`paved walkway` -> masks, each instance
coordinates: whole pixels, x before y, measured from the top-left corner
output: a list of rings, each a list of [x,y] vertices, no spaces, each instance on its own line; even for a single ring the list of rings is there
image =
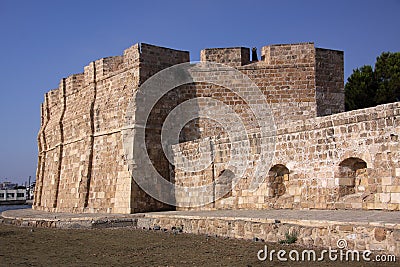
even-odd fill
[[[87,221],[110,220],[119,220],[139,218],[155,218],[159,217],[203,219],[210,218],[218,218],[230,220],[267,221],[273,222],[276,221],[290,223],[296,223],[314,225],[329,223],[368,225],[384,226],[392,228],[400,229],[400,212],[353,210],[225,210],[203,211],[176,211],[127,214],[98,214],[52,213],[27,209],[20,209],[18,210],[11,210],[5,211],[0,215],[4,218],[25,221]]]

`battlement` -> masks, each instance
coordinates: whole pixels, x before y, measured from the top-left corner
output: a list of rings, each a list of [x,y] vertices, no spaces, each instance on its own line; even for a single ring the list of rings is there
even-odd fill
[[[260,63],[265,63],[269,65],[282,65],[305,64],[315,64],[316,52],[324,49],[315,48],[314,43],[310,42],[308,43],[286,44],[280,44],[264,46],[261,49],[261,59]],[[250,49],[245,47],[234,47],[230,48],[211,48],[202,50],[200,56],[202,62],[207,61],[215,62],[228,65],[232,67],[238,67],[254,63],[250,59]]]
[[[261,48],[261,60],[270,65],[298,64],[315,64],[315,50],[314,43],[310,42],[311,43],[286,44],[281,44],[265,46]]]
[[[144,43],[140,43],[140,62],[152,65],[169,66],[182,63],[189,62],[190,60],[190,56],[188,51],[184,51],[167,48],[148,44]]]
[[[84,74],[82,73],[78,74],[74,74],[70,76],[68,76],[65,80],[65,95],[67,98],[67,96],[75,93],[83,88],[84,84]]]
[[[50,90],[50,91],[46,93],[45,98],[46,103],[47,101],[47,106],[50,108],[59,104],[59,88],[55,88],[57,89]]]
[[[114,57],[109,57],[100,59],[95,61],[96,67],[96,78],[99,77],[103,77],[108,75],[109,74],[119,70],[123,68],[123,56],[112,56]]]
[[[95,81],[99,81],[104,79],[114,74],[119,71],[124,69],[125,64],[124,63],[124,56],[114,56],[112,57],[108,57],[99,59],[95,61],[84,67],[84,85],[86,86]]]
[[[200,56],[200,62],[206,62],[206,61],[219,63],[227,65],[233,67],[237,67],[245,65],[250,63],[250,49],[243,47],[235,47],[231,48],[215,48],[205,49],[201,51]]]
[[[140,73],[141,81],[143,81],[150,77],[159,71],[177,64],[183,63],[190,62],[190,56],[188,51],[183,51],[162,47],[141,43],[139,47],[140,49]]]

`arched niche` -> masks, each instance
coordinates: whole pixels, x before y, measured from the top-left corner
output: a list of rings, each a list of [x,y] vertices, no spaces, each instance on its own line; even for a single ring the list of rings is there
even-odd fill
[[[368,184],[367,163],[363,160],[359,158],[355,157],[349,157],[342,161],[339,165],[339,175],[338,179],[339,191],[338,190],[339,197],[365,191]]]
[[[268,174],[268,178],[269,196],[272,197],[279,197],[285,194],[286,190],[285,181],[289,181],[289,170],[285,165],[279,164],[275,164],[277,165],[272,166]]]

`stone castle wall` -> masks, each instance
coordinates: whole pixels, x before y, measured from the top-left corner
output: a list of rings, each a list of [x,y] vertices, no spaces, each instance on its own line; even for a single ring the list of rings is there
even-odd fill
[[[249,136],[251,153],[247,159],[250,166],[242,179],[235,186],[229,181],[218,181],[224,172],[230,171],[228,163],[232,156],[232,147],[237,147],[239,150],[247,145],[245,137],[230,139],[226,137],[213,137],[175,145],[175,183],[182,186],[198,186],[215,182],[214,192],[207,192],[189,197],[177,195],[177,203],[181,205],[195,205],[204,201],[218,199],[218,191],[230,186],[233,191],[211,204],[191,209],[267,209],[275,208],[314,209],[373,209],[400,210],[400,165],[398,161],[400,154],[400,102],[380,106],[322,117],[313,118],[288,124],[277,129],[275,156],[269,171],[260,187],[256,191],[248,190],[259,156],[258,147],[263,143],[259,136]],[[213,163],[203,170],[189,173],[183,169],[194,163],[198,166],[206,165],[207,161]],[[179,151],[186,157],[180,156]]]
[[[264,94],[271,109],[274,117],[275,123],[279,126],[295,121],[342,112],[344,108],[343,52],[339,51],[315,48],[313,43],[301,43],[297,44],[264,46],[261,50],[261,61],[250,62],[249,49],[239,48],[228,48],[206,49],[201,52],[201,61],[210,61],[224,64],[236,68],[251,79]],[[236,93],[209,85],[195,88],[197,96],[212,97],[225,103],[233,108],[237,114],[244,115],[243,106],[251,103],[244,103]],[[213,136],[219,134],[212,129],[218,128],[205,122],[200,126],[204,132],[211,131],[202,135],[200,136]],[[216,72],[208,75],[218,75]]]
[[[38,137],[39,152],[34,209],[54,211],[130,213],[174,208],[157,201],[141,190],[132,178],[132,169],[129,165],[123,147],[123,131],[127,118],[128,105],[132,100],[134,104],[129,117],[133,125],[136,117],[141,112],[140,104],[136,102],[136,90],[150,77],[161,70],[179,63],[189,62],[189,53],[145,44],[137,44],[124,51],[123,55],[94,61],[84,68],[84,73],[72,75],[62,80],[58,88],[47,93],[41,108],[41,126]],[[364,110],[358,115],[348,113],[316,118],[344,111],[343,69],[343,52],[316,48],[312,42],[287,45],[272,45],[261,48],[261,61],[250,61],[250,51],[247,47],[206,49],[201,51],[201,61],[211,61],[231,66],[248,76],[263,92],[271,109],[278,130],[276,160],[275,176],[285,179],[284,186],[278,181],[268,181],[273,189],[268,189],[266,184],[255,193],[246,192],[246,182],[241,182],[229,195],[205,208],[257,208],[278,207],[311,208],[315,198],[328,197],[338,186],[332,186],[332,182],[338,182],[337,176],[331,176],[336,172],[338,157],[334,162],[328,161],[339,155],[331,145],[349,143],[350,148],[361,138],[353,132],[340,135],[341,128],[335,129],[333,142],[325,138],[330,126],[324,125],[334,118],[358,118],[364,112],[369,116],[376,113],[380,108]],[[161,143],[161,130],[164,120],[174,107],[187,100],[202,97],[212,97],[230,106],[245,123],[246,130],[253,132],[257,127],[246,105],[257,103],[257,99],[248,103],[227,88],[204,83],[196,83],[178,87],[163,96],[153,108],[146,125],[146,146],[148,154],[158,172],[166,179],[178,184],[207,182],[224,170],[229,153],[230,141],[226,138],[224,130],[212,120],[200,118],[187,124],[181,132],[180,142],[184,142],[180,147],[189,154],[195,146],[205,148],[213,142],[218,153],[212,168],[197,174],[181,172],[178,167],[174,170],[163,154]],[[370,182],[377,185],[373,196],[396,198],[396,189],[378,186],[379,180]],[[316,208],[351,207],[329,199]],[[257,145],[261,136],[254,134],[251,139],[254,149],[250,162],[257,159]],[[390,209],[399,209],[393,201],[372,201],[369,195],[367,203],[388,203],[380,207]],[[371,160],[359,155],[367,164],[367,171],[372,172],[376,168]],[[350,195],[353,186],[341,185],[341,194]],[[385,182],[397,183],[399,178],[385,173]],[[375,117],[367,117],[364,124],[373,128]],[[215,191],[226,189],[230,184],[215,185]],[[363,163],[349,159],[350,169]],[[176,195],[178,202],[197,201],[195,195],[192,200],[182,199]],[[276,198],[271,196],[280,190],[286,193]],[[204,103],[198,100],[196,108],[201,110]],[[362,146],[367,150],[374,147],[367,144]],[[344,121],[336,124],[349,127]],[[213,71],[205,75],[219,75]],[[393,115],[379,113],[381,117]],[[371,158],[380,157],[373,152]],[[199,154],[197,160],[207,156]],[[294,147],[297,141],[302,147]],[[359,204],[354,204],[353,208],[360,208]],[[341,181],[353,182],[350,178]],[[311,159],[306,163],[305,155]],[[359,203],[352,200],[345,203]],[[321,176],[311,176],[312,172]],[[198,164],[195,159],[191,164]]]
[[[160,70],[172,65],[189,61],[189,56],[188,52],[167,49],[145,44],[137,44],[124,51],[124,55],[96,60],[84,68],[84,73],[73,75],[61,80],[59,87],[45,95],[45,100],[42,105],[41,126],[38,137],[39,151],[36,190],[34,208],[52,211],[97,212],[117,212],[128,213],[135,211],[157,209],[164,209],[163,205],[154,201],[148,201],[148,197],[136,186],[132,182],[124,156],[122,141],[121,129],[125,124],[125,118],[128,105],[140,83],[148,77]]]

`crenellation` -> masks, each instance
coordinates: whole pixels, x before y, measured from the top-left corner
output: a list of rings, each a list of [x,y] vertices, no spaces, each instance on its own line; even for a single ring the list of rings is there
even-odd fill
[[[95,73],[94,68],[95,62],[91,62],[86,66],[84,68],[84,87],[86,87],[92,84],[95,80]]]
[[[57,88],[52,90],[47,93],[46,94],[47,97],[46,98],[48,102],[48,106],[50,110],[51,109],[55,106],[59,105],[59,88]]]
[[[123,60],[124,68],[128,69],[126,68],[138,67],[138,65],[140,61],[140,43],[138,43],[124,50],[123,55]]]
[[[65,95],[68,96],[76,93],[83,88],[84,84],[84,73],[78,73],[80,74],[75,74],[71,75],[66,78],[65,79],[66,88],[65,89]]]
[[[103,80],[107,78],[111,75],[113,75],[120,70],[124,68],[123,60],[124,62],[123,56],[113,56],[115,57],[110,57],[104,58],[94,61],[95,67],[96,74],[95,72],[96,80],[97,82],[101,80]]]
[[[172,66],[178,64],[189,62],[190,60],[189,52],[160,47],[148,44],[142,43],[140,45],[140,78],[141,82],[143,82],[150,77],[161,70]]]
[[[181,63],[189,62],[190,58],[189,57],[189,51],[184,51],[176,50],[157,46],[144,43],[140,43],[140,62],[145,63],[151,65],[157,65],[164,68],[170,66],[175,65]]]
[[[246,65],[250,63],[250,49],[243,47],[234,47],[232,48],[219,48],[205,49],[201,51],[200,56],[200,61],[203,62],[209,61],[224,64],[233,67],[237,67]]]
[[[265,46],[261,48],[261,57],[262,61],[269,65],[279,65],[308,64],[312,65],[315,64],[315,58],[314,43],[300,43],[296,44],[289,44],[273,45]]]

